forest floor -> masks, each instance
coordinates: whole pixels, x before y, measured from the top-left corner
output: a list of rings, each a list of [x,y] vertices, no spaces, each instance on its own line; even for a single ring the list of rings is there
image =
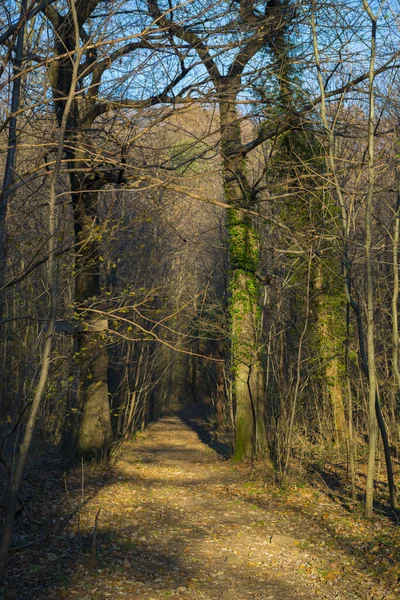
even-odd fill
[[[87,466],[64,473],[60,468],[55,476],[42,470],[28,476],[25,482],[26,515],[18,525],[10,558],[7,580],[0,590],[0,598],[16,600],[55,600],[60,599],[95,600],[227,599],[231,600],[386,599],[400,598],[400,568],[396,558],[400,543],[398,527],[382,515],[368,522],[359,514],[351,513],[321,490],[307,484],[282,491],[259,467],[232,465],[203,441],[211,440],[209,428],[202,422],[200,411],[190,408],[166,415],[131,442],[125,443],[119,461],[107,472]],[[92,552],[96,518],[96,557]],[[29,505],[29,489],[33,499]]]

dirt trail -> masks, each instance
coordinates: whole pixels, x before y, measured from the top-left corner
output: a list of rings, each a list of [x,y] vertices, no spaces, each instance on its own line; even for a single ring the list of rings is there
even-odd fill
[[[343,575],[342,570],[334,570],[347,558],[338,551],[313,545],[311,524],[306,517],[284,509],[281,502],[260,506],[237,495],[237,486],[251,488],[251,482],[243,481],[243,470],[233,467],[199,439],[200,423],[187,412],[183,416],[169,415],[154,424],[134,442],[125,444],[122,458],[116,466],[116,476],[112,483],[101,488],[81,511],[79,527],[89,535],[98,509],[102,509],[99,524],[98,569],[89,569],[83,560],[69,575],[68,586],[55,588],[51,598],[77,598],[81,600],[115,598],[134,600],[145,599],[246,599],[281,600],[323,598],[352,599],[369,597],[370,584],[365,586],[354,579],[355,571]],[[334,573],[330,578],[320,574]]]
[[[20,580],[21,590],[0,590],[0,598],[57,600],[63,598],[85,600],[120,599],[124,600],[199,599],[307,600],[317,598],[344,600],[393,598],[368,577],[358,555],[338,543],[325,521],[324,511],[333,512],[333,503],[310,488],[294,501],[270,492],[261,481],[252,481],[250,467],[233,466],[200,440],[207,438],[207,429],[202,427],[200,414],[189,411],[168,415],[152,425],[133,442],[125,443],[121,457],[111,474],[86,471],[82,487],[78,469],[65,478],[65,495],[59,494],[56,500],[47,495],[47,506],[53,506],[50,530],[40,549],[29,547],[23,555],[16,553],[14,582]],[[99,509],[97,540],[97,564],[89,564],[94,522]],[[49,517],[37,514],[32,521],[49,523]]]

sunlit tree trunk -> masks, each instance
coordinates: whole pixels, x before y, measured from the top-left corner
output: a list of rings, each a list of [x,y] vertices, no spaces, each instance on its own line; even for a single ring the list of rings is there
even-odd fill
[[[369,419],[368,423],[369,443],[368,465],[366,489],[365,515],[372,518],[373,510],[373,503],[376,447],[378,426],[375,408],[377,384],[376,380],[374,326],[374,281],[372,247],[372,207],[374,195],[374,127],[374,71],[376,47],[376,25],[377,18],[373,15],[365,0],[364,5],[370,17],[372,27],[369,84],[368,142],[368,187],[365,212],[365,251],[367,282],[367,341],[369,384]]]
[[[397,417],[400,406],[400,381],[399,358],[399,345],[398,322],[398,308],[399,286],[399,272],[398,257],[400,233],[400,174],[397,169],[396,176],[397,189],[396,208],[394,218],[393,247],[393,282],[392,305],[392,366],[394,377],[394,407],[395,419]],[[398,437],[400,440],[400,423],[397,424],[398,432]]]
[[[341,349],[335,337],[334,317],[332,308],[329,304],[329,298],[324,293],[323,269],[321,263],[316,266],[315,287],[318,292],[317,305],[317,316],[318,344],[324,366],[324,381],[326,388],[326,392],[332,411],[335,443],[338,444],[345,439],[347,429],[344,405],[341,374],[343,367],[340,358],[340,353]]]
[[[251,189],[247,177],[245,159],[240,156],[241,134],[236,105],[236,96],[241,81],[233,81],[219,88],[221,129],[221,142],[225,199],[232,208],[227,211],[227,227],[229,242],[230,277],[229,284],[230,299],[229,306],[232,342],[232,363],[234,383],[234,395],[236,404],[235,423],[236,432],[234,456],[235,460],[254,459],[259,449],[265,449],[265,429],[263,405],[263,378],[258,345],[259,309],[259,284],[256,274],[259,264],[259,240],[248,212],[252,205],[251,198]]]

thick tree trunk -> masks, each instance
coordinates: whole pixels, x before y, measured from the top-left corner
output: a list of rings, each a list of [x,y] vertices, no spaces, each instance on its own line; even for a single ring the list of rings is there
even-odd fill
[[[112,438],[112,433],[109,407],[107,377],[108,367],[108,353],[101,333],[89,332],[80,337],[80,357],[84,366],[81,370],[80,386],[81,414],[78,443],[78,455],[104,460],[107,456]]]
[[[214,388],[214,394],[215,400],[214,404],[215,416],[215,424],[217,430],[222,430],[227,416],[226,412],[227,405],[226,398],[224,364],[223,362],[216,362],[213,366]],[[219,360],[226,361],[226,355],[225,346],[224,341],[220,340],[215,342],[214,351],[214,357]]]
[[[251,207],[252,202],[250,186],[246,174],[245,159],[240,156],[241,138],[240,125],[236,108],[236,96],[235,89],[240,89],[240,81],[230,81],[229,85],[220,86],[221,145],[223,157],[223,169],[225,196],[228,203],[232,206],[227,215],[227,226],[229,241],[230,279],[229,285],[230,297],[229,309],[231,324],[232,350],[232,362],[234,382],[234,394],[236,403],[235,424],[236,430],[234,460],[255,459],[258,450],[265,450],[265,431],[262,387],[263,378],[259,355],[257,328],[259,317],[258,305],[259,285],[256,274],[259,264],[259,245],[256,233],[247,209]]]
[[[76,312],[82,323],[81,331],[77,332],[78,352],[80,372],[79,383],[79,394],[81,417],[78,438],[78,453],[82,456],[103,460],[107,453],[112,437],[107,381],[108,355],[104,337],[107,324],[101,318],[93,319],[89,310],[94,302],[99,310],[100,286],[100,264],[98,219],[97,212],[98,191],[112,179],[107,173],[94,171],[93,165],[87,155],[87,138],[95,117],[94,111],[95,99],[78,93],[75,80],[73,101],[66,128],[66,154],[68,162],[74,217],[75,247],[75,292]],[[59,59],[52,62],[48,73],[52,88],[56,116],[60,123],[64,111],[65,99],[72,84],[71,56],[65,56],[66,51],[73,53],[78,35],[74,22],[84,23],[86,11],[93,12],[96,2],[88,8],[86,3],[79,3],[76,16],[72,8],[64,17],[49,7],[45,11],[55,30],[54,43],[54,52]]]
[[[71,184],[73,196],[76,251],[75,268],[75,299],[78,315],[82,319],[83,333],[78,333],[80,376],[80,400],[81,416],[78,440],[78,455],[104,460],[107,456],[112,437],[107,378],[108,370],[108,352],[105,338],[106,320],[101,318],[93,319],[89,310],[94,301],[97,309],[100,295],[100,262],[97,217],[97,191],[80,189],[75,173],[71,173]]]
[[[324,294],[324,279],[322,266],[320,262],[317,266],[315,281],[315,287],[318,292],[317,303],[318,310],[317,317],[318,344],[324,365],[325,384],[326,394],[329,400],[332,412],[334,429],[333,436],[334,440],[337,445],[341,444],[346,438],[347,429],[342,386],[341,370],[343,373],[343,367],[339,358],[342,350],[335,334],[334,312],[329,304],[330,297]]]

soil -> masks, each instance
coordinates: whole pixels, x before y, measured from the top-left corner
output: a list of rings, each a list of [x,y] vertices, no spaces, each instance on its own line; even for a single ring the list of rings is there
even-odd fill
[[[284,492],[276,486],[266,463],[254,469],[249,465],[234,465],[224,457],[223,447],[212,448],[210,428],[203,422],[201,408],[190,407],[164,416],[133,441],[124,444],[120,458],[111,470],[103,471],[85,464],[67,473],[55,465],[53,470],[28,475],[25,482],[24,515],[16,529],[6,582],[0,590],[0,598],[20,600],[36,599],[123,600],[200,599],[237,600],[380,599],[400,598],[399,572],[396,549],[399,539],[397,527],[382,516],[370,523],[357,514],[350,514],[344,507],[313,486],[294,487]]]

